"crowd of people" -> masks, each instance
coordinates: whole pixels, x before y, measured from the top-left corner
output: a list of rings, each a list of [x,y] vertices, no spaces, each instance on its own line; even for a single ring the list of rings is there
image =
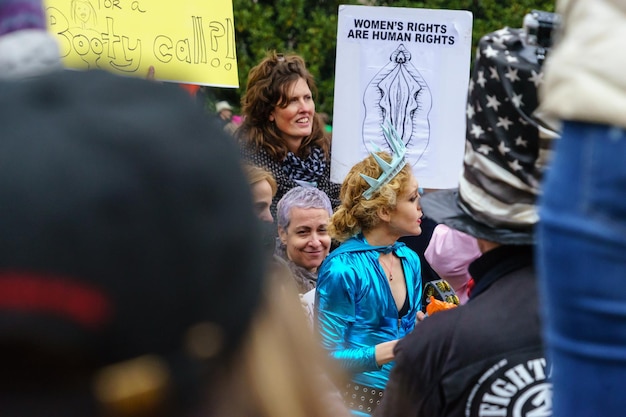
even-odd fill
[[[531,416],[578,416],[621,415],[626,399],[619,393],[626,366],[625,299],[619,279],[626,269],[623,192],[626,179],[622,169],[626,126],[621,117],[626,78],[621,76],[620,32],[609,32],[599,19],[619,24],[626,8],[616,0],[600,0],[601,7],[574,0],[558,0],[559,36],[531,40],[526,29],[508,28],[485,34],[479,41],[467,95],[465,151],[458,189],[423,191],[405,157],[407,149],[390,122],[381,127],[388,149],[374,151],[351,168],[341,184],[330,181],[331,141],[327,122],[315,110],[316,84],[301,55],[271,51],[250,71],[237,122],[228,101],[217,102],[213,118],[177,85],[130,78],[98,71],[63,71],[59,50],[46,28],[42,0],[0,0],[0,399],[2,416],[210,417],[227,415],[268,417]],[[443,282],[458,302],[444,311],[426,313],[425,286],[428,282]]]

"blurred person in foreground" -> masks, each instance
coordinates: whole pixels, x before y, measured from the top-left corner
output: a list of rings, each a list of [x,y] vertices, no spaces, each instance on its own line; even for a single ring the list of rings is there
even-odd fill
[[[481,417],[486,415],[509,417],[551,416],[551,398],[550,367],[543,348],[536,276],[533,262],[534,226],[538,219],[535,206],[541,176],[549,153],[540,137],[540,125],[533,115],[537,105],[536,82],[542,78],[538,48],[528,43],[524,29],[505,28],[483,36],[479,42],[468,94],[466,143],[463,168],[458,189],[426,193],[421,200],[426,214],[437,222],[475,237],[482,255],[468,266],[475,283],[466,304],[430,316],[418,324],[414,332],[398,343],[395,350],[396,364],[391,373],[382,403],[376,412],[375,417],[418,416]]]
[[[353,415],[362,416],[370,415],[381,400],[394,357],[393,349],[397,342],[413,330],[421,304],[422,286],[419,256],[398,239],[402,236],[421,233],[421,209],[418,183],[404,157],[406,148],[391,126],[384,130],[392,154],[383,151],[372,154],[354,166],[347,175],[342,186],[341,197],[342,204],[332,216],[329,228],[330,235],[342,243],[328,255],[319,270],[315,301],[316,324],[324,347],[339,366],[347,372],[350,382],[341,388],[347,405],[351,408]]]
[[[319,376],[323,368],[296,296],[293,300],[302,324],[286,305],[273,305],[273,287],[267,284],[260,229],[234,144],[209,122],[201,109],[177,86],[115,76],[102,72],[60,71],[26,80],[0,83],[0,247],[0,403],[3,416],[29,417],[44,416],[170,417],[228,415],[280,417],[321,417],[333,415],[324,401],[330,390]],[[214,132],[215,140],[206,141],[206,132]],[[280,383],[266,384],[280,374]],[[275,318],[272,308],[284,311]],[[299,379],[289,377],[296,368]]]
[[[193,415],[220,374],[227,374],[257,306],[264,270],[257,229],[246,185],[235,150],[223,136],[219,147],[206,141],[204,132],[211,130],[201,109],[178,87],[136,79],[121,78],[102,72],[61,71],[27,80],[0,83],[0,159],[1,230],[0,247],[0,363],[3,370],[0,397],[3,415],[30,416],[144,415],[150,416]]]
[[[540,207],[538,265],[546,316],[545,328],[548,353],[553,360],[554,416],[609,416],[624,415],[626,406],[623,384],[626,379],[626,227],[626,89],[624,40],[626,35],[626,2],[616,0],[580,1],[558,0],[557,10],[562,16],[562,31],[556,39],[555,47],[546,61],[544,82],[541,88],[541,110],[550,117],[562,122],[562,136],[555,146],[555,157],[547,172]]]
[[[323,354],[316,336],[311,330],[310,324],[299,300],[290,270],[277,261],[273,266],[262,294],[260,310],[253,318],[250,329],[242,344],[242,351],[231,372],[222,379],[212,394],[217,400],[206,403],[207,416],[310,417],[349,417],[350,413],[336,387],[346,378],[340,370],[332,368]]]

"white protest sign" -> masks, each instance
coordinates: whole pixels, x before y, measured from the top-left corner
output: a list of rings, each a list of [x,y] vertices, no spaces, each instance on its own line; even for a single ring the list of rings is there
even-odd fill
[[[352,166],[377,148],[389,151],[381,126],[391,123],[407,146],[407,160],[422,188],[453,188],[457,186],[462,164],[465,139],[465,108],[470,71],[472,28],[472,15],[469,11],[346,5],[340,5],[338,21],[333,126],[331,180],[340,184]]]

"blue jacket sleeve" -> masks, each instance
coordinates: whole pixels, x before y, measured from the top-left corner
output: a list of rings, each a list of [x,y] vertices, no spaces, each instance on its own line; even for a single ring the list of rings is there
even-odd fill
[[[352,266],[343,264],[337,257],[328,260],[320,267],[316,292],[316,321],[321,338],[323,346],[330,354],[336,360],[349,372],[354,373],[376,370],[380,369],[375,360],[375,346],[359,343],[354,337],[350,338],[350,331],[354,324],[356,316],[355,306],[359,291],[357,272]]]

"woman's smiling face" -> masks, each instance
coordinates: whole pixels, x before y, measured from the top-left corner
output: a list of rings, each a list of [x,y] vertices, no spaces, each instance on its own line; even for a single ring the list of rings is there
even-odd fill
[[[299,78],[291,87],[288,91],[290,92],[287,98],[287,107],[282,107],[276,106],[269,117],[270,122],[274,122],[281,136],[287,143],[299,142],[305,137],[310,135],[312,131],[313,119],[315,112],[315,105],[311,91],[305,79]]]
[[[317,208],[307,208],[293,207],[290,211],[290,222],[286,229],[279,228],[279,233],[282,243],[286,245],[286,250],[288,258],[295,264],[315,272],[329,252],[331,244],[331,238],[327,230],[330,217],[327,209]]]

